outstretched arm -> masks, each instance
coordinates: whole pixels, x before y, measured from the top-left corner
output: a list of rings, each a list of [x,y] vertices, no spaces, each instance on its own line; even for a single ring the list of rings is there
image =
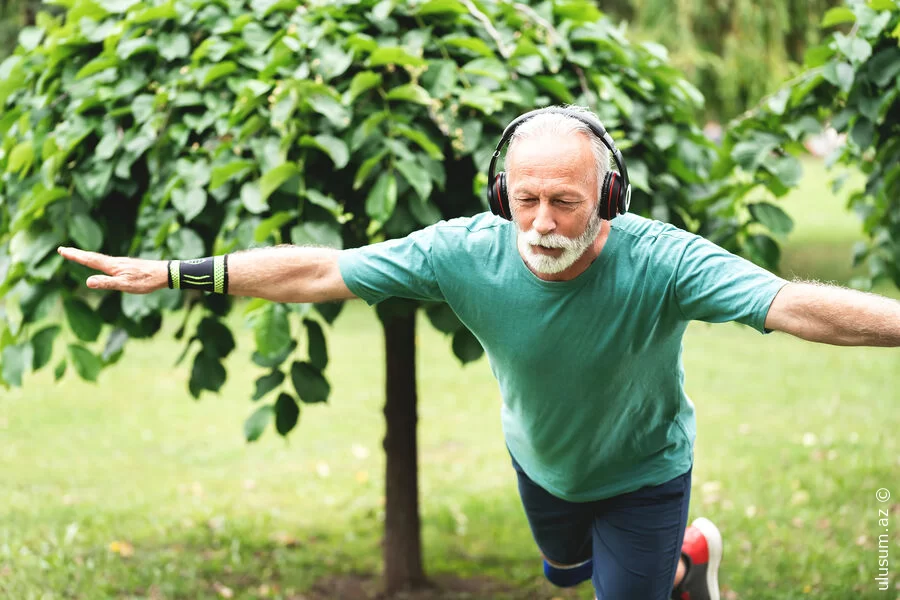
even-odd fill
[[[279,302],[298,303],[323,302],[355,298],[354,294],[348,289],[341,276],[338,264],[339,251],[333,249],[290,246],[278,246],[228,254],[228,294],[257,297]],[[86,281],[89,288],[115,290],[136,294],[145,294],[168,286],[167,261],[116,257],[64,247],[58,250],[63,257],[100,271],[106,275],[93,275]]]
[[[900,346],[900,302],[881,296],[833,286],[809,283],[791,283],[784,286],[776,296],[770,307],[765,323],[766,328],[785,332],[806,340],[844,346],[870,346],[893,347]]]

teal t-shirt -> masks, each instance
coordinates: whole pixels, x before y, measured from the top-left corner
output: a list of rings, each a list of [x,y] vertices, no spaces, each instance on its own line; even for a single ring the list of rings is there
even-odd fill
[[[338,264],[347,287],[370,305],[392,296],[446,302],[483,345],[502,394],[502,430],[511,453],[530,478],[554,495],[570,501],[598,500],[668,481],[691,468],[696,427],[693,404],[685,393],[681,342],[689,320],[716,322],[735,320],[765,333],[764,321],[771,302],[786,281],[696,235],[670,225],[629,214],[614,218],[605,248],[587,270],[569,282],[543,282],[527,268],[516,248],[516,225],[485,212],[476,216],[441,222],[403,238],[341,252]]]

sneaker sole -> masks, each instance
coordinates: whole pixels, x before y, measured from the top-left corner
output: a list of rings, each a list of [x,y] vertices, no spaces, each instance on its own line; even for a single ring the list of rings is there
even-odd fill
[[[717,527],[708,519],[701,517],[693,521],[692,526],[697,527],[706,539],[709,552],[709,566],[707,570],[706,579],[710,600],[720,600],[720,595],[718,581],[718,571],[723,554],[723,543],[721,534]]]

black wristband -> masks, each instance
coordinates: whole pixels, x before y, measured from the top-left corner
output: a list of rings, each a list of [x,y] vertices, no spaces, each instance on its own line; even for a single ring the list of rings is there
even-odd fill
[[[227,266],[227,255],[210,257],[180,261],[176,260],[169,262],[168,274],[169,280],[169,287],[175,289],[195,289],[212,293],[227,294],[228,285]]]

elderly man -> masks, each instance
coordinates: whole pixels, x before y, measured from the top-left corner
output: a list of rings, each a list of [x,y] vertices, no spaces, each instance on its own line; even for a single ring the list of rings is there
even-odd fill
[[[555,585],[572,586],[591,578],[597,598],[607,600],[718,600],[717,570],[723,553],[718,528],[702,517],[687,527],[695,429],[694,406],[685,393],[681,353],[682,338],[689,321],[738,321],[765,333],[777,329],[811,341],[845,345],[900,346],[900,305],[892,300],[839,288],[787,282],[691,233],[627,213],[630,190],[622,157],[596,118],[585,109],[552,107],[523,115],[506,129],[494,158],[508,141],[507,172],[491,178],[488,195],[493,212],[436,224],[400,239],[344,251],[319,248],[277,247],[193,261],[152,261],[110,257],[63,247],[61,255],[106,273],[88,278],[88,287],[144,294],[164,287],[189,287],[285,302],[319,302],[360,297],[371,305],[392,296],[447,302],[485,348],[502,394],[502,423],[523,506],[543,560],[544,574]],[[609,171],[611,152],[619,172]]]

